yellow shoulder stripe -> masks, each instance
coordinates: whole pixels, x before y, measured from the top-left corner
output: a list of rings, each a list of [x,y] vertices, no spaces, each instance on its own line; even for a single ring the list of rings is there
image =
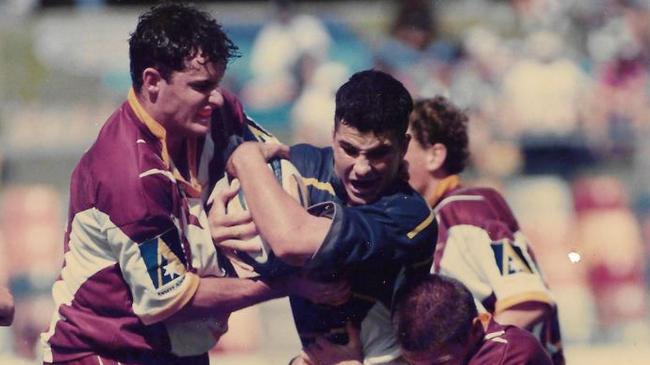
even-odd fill
[[[305,186],[312,186],[320,190],[326,191],[332,195],[336,195],[332,186],[331,183],[322,182],[318,180],[315,178],[307,178],[303,177],[302,179]]]
[[[249,123],[247,126],[248,128],[251,132],[256,138],[259,141],[269,142],[270,141],[278,143],[280,142],[274,136],[263,130],[259,128],[255,125]]]
[[[412,230],[411,231],[407,233],[407,236],[410,240],[427,227],[433,222],[434,218],[433,212],[430,212],[430,213],[426,219],[425,219]]]

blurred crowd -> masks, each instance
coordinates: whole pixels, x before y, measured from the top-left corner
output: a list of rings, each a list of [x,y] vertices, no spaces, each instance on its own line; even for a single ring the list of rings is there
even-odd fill
[[[532,242],[540,266],[558,302],[563,336],[567,344],[650,340],[648,321],[648,296],[650,233],[650,159],[642,157],[650,152],[650,0],[408,0],[383,2],[384,18],[374,22],[350,22],[347,17],[310,11],[310,2],[278,1],[262,8],[267,12],[264,22],[252,32],[249,47],[242,47],[244,66],[225,83],[237,93],[253,116],[287,143],[305,141],[320,145],[329,144],[334,108],[334,91],[356,70],[372,66],[392,73],[407,86],[416,99],[442,93],[470,114],[471,168],[468,179],[495,187],[505,194]],[[38,333],[46,327],[51,306],[49,289],[61,262],[65,192],[47,182],[17,183],[11,171],[20,171],[20,156],[8,154],[0,186],[0,280],[13,290],[17,310],[13,327],[0,329],[0,364],[5,353],[33,360]],[[259,314],[253,310],[235,320],[231,334],[217,351],[254,351],[259,335]],[[16,106],[0,105],[0,120],[4,137],[19,135],[10,131],[24,119],[8,117]],[[89,123],[99,123],[108,113],[98,113]],[[7,1],[4,10],[13,9]]]

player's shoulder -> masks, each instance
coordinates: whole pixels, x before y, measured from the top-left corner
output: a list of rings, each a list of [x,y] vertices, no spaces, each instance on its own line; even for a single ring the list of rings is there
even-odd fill
[[[550,358],[536,338],[529,332],[515,326],[499,324],[491,319],[486,330],[483,343],[478,352],[474,355],[469,364],[474,365],[500,364],[501,365],[520,365],[524,364],[531,365],[548,365],[552,364]]]
[[[302,143],[290,146],[290,159],[291,161],[301,173],[303,177],[317,177],[325,175],[331,171],[333,167],[333,151],[331,147],[318,147],[308,144]]]
[[[159,142],[133,114],[127,106],[123,105],[106,121],[95,142],[82,157],[71,178],[71,185],[81,187],[80,191],[71,191],[77,201],[82,201],[106,214],[117,224],[140,220],[158,211],[171,211],[170,195],[174,182],[174,178],[162,159]]]
[[[497,190],[487,187],[470,187],[464,188],[456,189],[445,195],[436,205],[433,209],[435,213],[444,224],[445,226],[450,227],[460,225],[470,225],[487,228],[496,224],[501,225],[505,225],[509,231],[513,232],[517,231],[519,227],[515,217],[507,203],[503,197]]]
[[[397,182],[392,190],[373,203],[360,206],[357,208],[364,211],[373,211],[380,216],[384,216],[390,221],[389,224],[395,225],[399,231],[404,230],[408,232],[405,236],[412,240],[420,237],[423,242],[435,241],[437,233],[437,223],[434,215],[424,198],[418,193],[406,182],[401,180]]]

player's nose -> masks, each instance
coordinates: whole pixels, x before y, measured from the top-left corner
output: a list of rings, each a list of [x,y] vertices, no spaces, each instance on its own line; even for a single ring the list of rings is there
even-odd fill
[[[220,89],[219,88],[215,88],[210,94],[208,99],[209,103],[216,107],[220,107],[223,105],[224,101],[223,95]]]
[[[369,162],[366,158],[362,157],[360,157],[355,161],[353,169],[356,176],[361,177],[368,175],[371,171],[371,166]]]

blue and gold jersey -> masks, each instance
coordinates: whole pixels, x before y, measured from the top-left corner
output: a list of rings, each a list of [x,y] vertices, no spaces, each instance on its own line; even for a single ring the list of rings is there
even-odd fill
[[[432,261],[437,232],[437,224],[425,200],[404,181],[399,180],[375,203],[357,206],[348,206],[345,190],[340,180],[334,173],[333,152],[331,148],[317,148],[309,145],[302,144],[291,147],[291,161],[300,172],[308,190],[312,214],[326,216],[333,220],[331,227],[322,245],[305,266],[320,279],[328,280],[344,277],[352,284],[353,297],[345,304],[338,307],[314,304],[302,298],[292,297],[291,303],[295,321],[302,342],[305,346],[317,335],[327,334],[334,341],[345,341],[345,323],[351,321],[361,324],[361,335],[366,358],[375,356],[375,363],[384,363],[400,356],[395,343],[388,339],[380,339],[392,332],[390,317],[393,297],[403,279],[412,274],[427,273]]]

